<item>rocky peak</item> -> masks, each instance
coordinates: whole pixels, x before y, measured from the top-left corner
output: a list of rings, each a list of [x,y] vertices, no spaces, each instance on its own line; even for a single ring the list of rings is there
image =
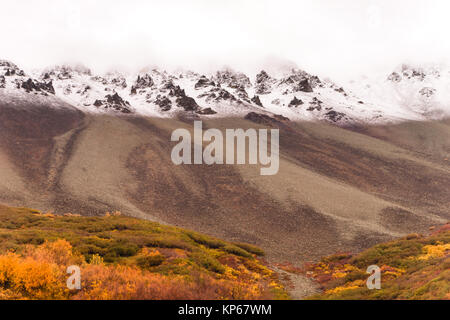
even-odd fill
[[[252,102],[261,107],[263,107],[263,105],[258,95],[255,95],[251,100]]]
[[[323,102],[316,97],[312,97],[314,98],[310,101],[309,106],[307,109],[307,111],[313,111],[315,110],[320,111],[322,110],[322,106]]]
[[[404,77],[409,79],[414,78],[419,80],[422,81],[425,79],[426,75],[423,69],[421,68],[417,68],[407,65],[402,65],[401,70],[403,78]]]
[[[5,60],[0,60],[0,75],[3,75],[8,77],[17,75],[18,76],[25,76],[25,72],[22,70],[15,64],[9,61]]]
[[[127,83],[125,77],[121,74],[117,72],[109,72],[111,73],[107,73],[105,77],[106,77],[108,83],[114,87],[119,88],[125,89],[127,87]]]
[[[42,72],[41,78],[45,80],[51,79],[63,80],[72,79],[75,74],[82,75],[91,76],[91,70],[83,65],[73,65],[75,66],[67,65],[58,65],[47,69]]]
[[[296,107],[303,104],[303,101],[294,96],[294,97],[290,102],[288,106],[289,107]]]
[[[284,87],[289,87],[284,91],[288,93],[303,92],[313,92],[313,88],[318,86],[322,86],[322,83],[319,78],[308,73],[302,70],[297,69],[293,69],[290,74],[289,74],[280,80],[278,85]]]
[[[6,68],[14,69],[18,70],[19,69],[18,66],[11,62],[11,61],[0,59],[0,67],[8,67]]]
[[[52,81],[46,82],[40,82],[29,78],[28,80],[24,81],[18,81],[17,83],[17,87],[20,88],[24,89],[27,93],[30,93],[34,91],[43,93],[45,95],[48,93],[52,94],[56,94],[52,84]]]
[[[388,76],[388,80],[394,82],[399,82],[403,80],[412,80],[423,81],[428,78],[432,78],[436,79],[440,78],[441,75],[438,69],[434,67],[427,67],[427,68],[412,66],[407,64],[403,64],[399,67]]]
[[[184,89],[177,85],[174,85],[172,81],[170,80],[165,83],[166,84],[162,87],[169,90],[169,96],[177,98],[175,100],[178,106],[183,108],[186,111],[195,111],[201,108],[199,106],[197,103],[194,98],[187,96]]]
[[[218,71],[216,73],[215,78],[218,83],[222,85],[224,84],[234,89],[243,89],[250,88],[252,85],[250,79],[245,74],[240,72],[236,72],[230,69],[224,69],[226,70]]]
[[[159,106],[160,110],[163,111],[168,111],[170,110],[172,106],[172,102],[168,97],[164,96],[158,95],[155,100],[154,103]]]
[[[213,87],[213,88],[206,92],[197,96],[200,98],[205,98],[207,102],[219,102],[223,101],[232,102],[239,102],[237,98],[232,94],[228,91],[220,87]]]
[[[94,102],[94,106],[108,110],[109,109],[117,111],[124,113],[131,113],[130,104],[128,101],[126,101],[119,96],[117,92],[113,94],[109,94],[105,96],[105,99],[101,100],[97,100]]]
[[[207,78],[206,76],[202,75],[198,81],[196,83],[194,87],[195,87],[195,89],[205,88],[211,86],[216,86],[215,82]]]
[[[262,70],[261,72],[257,74],[256,79],[255,85],[256,93],[259,94],[267,94],[271,92],[273,84],[275,83],[275,79],[269,76],[266,71]]]
[[[331,110],[326,113],[325,114],[325,118],[328,120],[336,123],[346,119],[348,120],[348,118],[344,113],[335,111],[336,110]]]
[[[134,84],[131,89],[131,93],[134,94],[138,93],[137,92],[137,90],[150,88],[151,87],[154,85],[154,82],[152,78],[149,74],[146,74],[142,75],[138,75],[138,76]]]

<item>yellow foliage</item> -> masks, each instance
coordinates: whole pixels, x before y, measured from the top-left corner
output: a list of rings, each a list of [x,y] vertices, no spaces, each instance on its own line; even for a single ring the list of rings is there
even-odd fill
[[[347,284],[343,286],[339,286],[329,290],[325,291],[325,294],[337,294],[342,292],[348,290],[356,289],[364,286],[365,284],[366,283],[362,280],[355,280],[355,281],[348,283]]]
[[[357,286],[341,286],[325,291],[325,294],[337,294],[342,292],[345,291],[360,288]]]
[[[445,256],[446,252],[450,250],[450,243],[444,244],[441,242],[437,242],[437,244],[435,245],[427,245],[423,247],[424,254],[418,257],[419,260],[426,260],[434,258],[437,258]]]
[[[64,265],[68,266],[72,264],[80,264],[83,260],[82,256],[77,256],[73,254],[71,244],[67,241],[63,239],[60,239],[53,242],[46,241],[45,243],[37,247],[31,246],[27,246],[25,251],[25,255],[34,259],[38,261],[44,261],[57,264],[58,265]]]
[[[30,257],[22,258],[13,253],[0,256],[0,285],[5,289],[10,289],[20,294],[25,298],[42,299],[56,299],[63,298],[67,291],[61,284],[64,280],[64,273],[56,264],[43,261],[36,260]]]
[[[103,265],[104,263],[104,261],[102,257],[97,254],[93,254],[95,255],[92,255],[90,262],[90,264],[95,265]]]
[[[333,273],[333,277],[336,278],[342,278],[346,276],[348,274],[344,272],[338,272],[340,271]]]

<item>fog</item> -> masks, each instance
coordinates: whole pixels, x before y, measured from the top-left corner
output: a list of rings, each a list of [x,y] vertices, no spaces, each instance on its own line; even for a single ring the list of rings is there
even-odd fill
[[[101,72],[113,68],[128,68],[135,69],[148,65],[157,65],[167,68],[183,67],[205,72],[226,65],[251,73],[263,67],[274,67],[284,65],[284,61],[289,61],[312,73],[343,79],[370,72],[390,69],[401,63],[447,63],[450,56],[450,41],[447,33],[450,29],[450,1],[397,0],[393,1],[349,0],[280,1],[262,0],[229,0],[225,1],[197,0],[172,0],[156,1],[134,0],[123,1],[89,0],[24,0],[20,1],[2,0],[0,10],[2,33],[0,41],[0,58],[10,59],[24,68],[41,67],[66,62],[79,62]]]

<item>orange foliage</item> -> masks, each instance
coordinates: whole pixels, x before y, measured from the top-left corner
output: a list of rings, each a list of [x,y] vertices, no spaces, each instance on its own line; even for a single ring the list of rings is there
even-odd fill
[[[38,247],[28,246],[22,255],[15,253],[8,253],[0,256],[0,299],[112,299],[116,300],[127,299],[258,299],[270,298],[265,294],[267,290],[260,282],[256,281],[253,272],[246,269],[229,278],[225,275],[220,277],[198,272],[194,272],[186,276],[166,276],[141,269],[135,266],[115,265],[105,265],[101,263],[86,263],[82,257],[74,254],[70,243],[65,240],[58,240],[54,242],[46,242]],[[66,286],[67,277],[66,267],[75,264],[81,267],[81,291],[69,291]],[[156,254],[148,250],[147,254]]]
[[[45,299],[58,299],[63,298],[67,290],[60,284],[64,282],[64,274],[61,269],[55,264],[44,261],[36,260],[30,257],[23,258],[13,253],[0,256],[0,284],[3,289],[8,289],[15,293],[20,295],[24,298]]]

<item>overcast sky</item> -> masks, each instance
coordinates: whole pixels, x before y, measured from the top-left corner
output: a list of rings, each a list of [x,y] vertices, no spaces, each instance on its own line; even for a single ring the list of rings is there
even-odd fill
[[[1,34],[0,41],[0,58],[10,59],[25,68],[40,67],[57,63],[75,61],[80,62],[100,71],[113,67],[127,66],[132,68],[152,64],[174,67],[180,65],[190,68],[204,70],[227,65],[247,71],[259,68],[270,56],[293,61],[306,70],[323,75],[342,78],[373,70],[387,69],[402,62],[448,62],[450,55],[450,1],[386,0],[312,0],[306,1],[256,0],[80,0],[1,0],[0,15]]]

